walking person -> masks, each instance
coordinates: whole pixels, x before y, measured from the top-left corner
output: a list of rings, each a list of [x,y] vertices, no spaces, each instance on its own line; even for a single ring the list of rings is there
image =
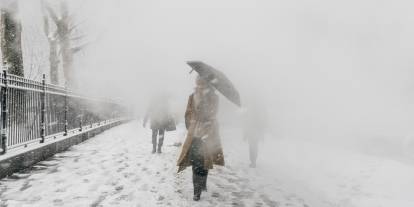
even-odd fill
[[[189,97],[185,115],[185,124],[188,131],[177,164],[179,167],[178,172],[183,171],[187,166],[192,166],[194,194],[193,200],[199,201],[202,191],[207,191],[207,178],[209,170],[213,169],[213,165],[217,165],[224,166],[224,159],[219,132],[219,125],[217,120],[217,116],[219,105],[219,96],[214,92],[218,91],[222,94],[229,100],[240,107],[240,97],[238,92],[230,81],[223,73],[200,61],[190,61],[186,63],[191,66],[199,75],[197,77],[195,90]]]
[[[185,116],[185,122],[188,132],[178,163],[179,167],[179,172],[183,170],[188,166],[192,166],[194,193],[194,200],[199,201],[202,190],[207,190],[207,178],[209,170],[213,168],[213,164],[224,166],[224,159],[219,134],[218,123],[216,117],[218,110],[218,95],[216,95],[214,88],[208,85],[206,81],[199,76],[196,81],[196,86],[195,91],[189,98]]]
[[[144,117],[143,124],[144,129],[149,119],[150,121],[150,127],[152,131],[152,142],[153,146],[152,153],[161,153],[165,135],[165,132],[168,131],[175,130],[175,123],[172,118],[172,117],[169,113],[168,106],[166,98],[159,97],[152,100]]]
[[[259,141],[263,141],[265,133],[267,129],[267,121],[266,114],[264,106],[260,105],[256,102],[250,101],[244,113],[243,120],[243,136],[244,140],[247,140],[249,148],[250,167],[255,169],[258,155]]]

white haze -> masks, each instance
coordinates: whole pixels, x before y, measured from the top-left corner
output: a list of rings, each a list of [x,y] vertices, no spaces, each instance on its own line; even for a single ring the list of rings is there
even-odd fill
[[[270,111],[275,134],[291,138],[318,139],[340,141],[381,137],[401,137],[411,134],[413,94],[413,61],[410,55],[414,47],[412,22],[414,17],[411,13],[409,1],[301,1],[189,1],[87,1],[83,7],[84,15],[97,39],[94,45],[89,48],[78,70],[81,81],[90,88],[94,88],[105,94],[118,95],[133,102],[140,108],[147,104],[150,93],[165,89],[170,91],[182,111],[185,107],[186,99],[193,89],[194,75],[188,75],[189,67],[184,63],[188,60],[201,60],[220,69],[229,76],[240,90],[243,99],[258,90]],[[222,112],[228,115],[227,120],[237,116],[237,111],[222,98]]]
[[[314,0],[277,1],[219,0],[202,1],[198,0],[157,1],[117,0],[90,0],[86,1],[70,1],[77,21],[85,21],[80,32],[86,34],[91,44],[80,54],[76,56],[76,69],[79,85],[84,91],[102,96],[109,96],[122,99],[133,104],[140,115],[145,109],[152,94],[161,91],[169,92],[175,110],[182,117],[188,95],[193,91],[194,74],[189,75],[190,68],[184,63],[189,60],[201,60],[220,69],[229,76],[239,90],[244,101],[252,94],[262,100],[267,106],[272,125],[272,132],[275,138],[303,139],[343,146],[359,146],[390,139],[394,145],[399,145],[405,137],[412,133],[414,93],[413,71],[414,61],[411,56],[414,48],[414,33],[411,1],[394,1],[354,0],[348,1]],[[221,97],[221,108],[222,119],[225,124],[239,118],[241,112]],[[25,25],[32,25],[41,16],[33,12],[21,13]],[[37,1],[20,0],[21,4],[30,5]]]
[[[358,145],[386,137],[397,142],[412,133],[414,92],[413,71],[414,61],[411,57],[414,44],[412,38],[414,34],[412,8],[413,4],[409,1],[339,1],[317,0],[274,1],[222,0],[203,1],[199,0],[159,1],[113,0],[97,0],[79,1],[69,1],[72,15],[80,24],[78,33],[87,35],[86,41],[90,42],[89,46],[75,57],[79,85],[82,90],[99,95],[123,99],[135,105],[139,115],[145,108],[152,94],[161,91],[170,91],[175,111],[181,116],[194,85],[194,74],[189,75],[190,68],[184,63],[188,60],[201,60],[218,68],[228,75],[239,89],[244,102],[253,94],[266,104],[271,118],[273,134],[277,137],[328,141],[342,145],[352,143]],[[40,77],[29,72],[31,67],[47,74],[47,43],[43,33],[39,1],[20,0],[26,75],[35,78]],[[240,112],[222,97],[222,112],[224,123],[237,119]]]
[[[361,0],[297,0],[285,1],[263,0],[144,0],[70,0],[70,13],[78,25],[77,34],[86,36],[87,47],[75,56],[75,69],[79,89],[85,93],[124,100],[136,110],[135,118],[141,118],[151,98],[158,93],[169,93],[172,111],[182,120],[188,97],[193,91],[195,74],[189,74],[190,67],[185,64],[189,60],[201,60],[223,71],[240,91],[243,103],[249,103],[253,98],[265,105],[271,126],[259,152],[258,171],[265,181],[279,180],[286,184],[282,189],[302,195],[305,200],[319,200],[327,206],[409,206],[414,202],[409,194],[413,189],[414,135],[412,128],[414,121],[414,61],[412,57],[414,48],[414,17],[412,10],[414,2],[406,0],[387,1]],[[39,79],[39,74],[48,72],[48,50],[47,41],[43,33],[39,0],[20,0],[20,15],[22,19],[24,63],[26,76]],[[234,158],[247,159],[247,145],[241,144],[242,136],[237,125],[244,110],[236,107],[221,96],[220,119],[225,156],[229,165],[235,165]],[[410,205],[397,205],[398,201],[407,201]]]

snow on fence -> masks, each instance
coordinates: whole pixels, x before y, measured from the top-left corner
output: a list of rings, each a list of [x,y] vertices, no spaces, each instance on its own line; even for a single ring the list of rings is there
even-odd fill
[[[62,87],[45,83],[45,74],[42,81],[40,82],[9,74],[5,70],[0,76],[0,102],[1,114],[0,123],[1,129],[0,148],[0,154],[5,154],[7,150],[28,145],[34,143],[43,143],[47,137],[61,135],[66,136],[69,131],[82,131],[83,128],[122,118],[127,114],[125,108],[120,104],[110,100],[87,97],[73,92]]]

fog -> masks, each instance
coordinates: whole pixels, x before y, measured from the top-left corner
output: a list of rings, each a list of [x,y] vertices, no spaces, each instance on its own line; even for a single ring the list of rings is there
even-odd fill
[[[241,93],[242,101],[252,94],[260,94],[270,113],[274,132],[278,136],[292,138],[333,140],[340,141],[389,136],[396,137],[407,136],[410,132],[412,120],[413,88],[413,62],[409,56],[414,45],[411,37],[414,32],[410,26],[414,19],[409,9],[412,4],[407,1],[380,2],[376,1],[293,1],[285,2],[263,1],[116,1],[88,1],[81,6],[88,26],[84,28],[96,39],[79,61],[78,74],[80,83],[89,90],[110,95],[115,95],[134,103],[139,112],[147,104],[152,92],[163,90],[169,91],[178,111],[184,111],[187,97],[193,91],[195,74],[189,75],[190,68],[184,63],[189,60],[201,60],[223,71],[234,83]],[[221,97],[223,119],[231,119],[238,116],[238,111]]]
[[[329,1],[325,0],[311,1],[251,1],[245,0],[207,1],[181,0],[177,1],[90,0],[86,1],[70,1],[70,9],[75,22],[79,24],[79,33],[87,37],[88,47],[75,57],[76,65],[75,70],[79,87],[84,92],[121,99],[133,104],[138,117],[142,114],[151,96],[160,91],[168,92],[175,112],[179,115],[184,111],[188,95],[193,91],[195,74],[189,74],[190,68],[185,62],[189,60],[201,60],[223,71],[234,83],[240,92],[243,103],[253,94],[266,105],[272,125],[272,133],[277,137],[329,141],[340,144],[370,140],[380,137],[394,137],[399,142],[412,133],[411,126],[413,119],[413,60],[409,57],[414,46],[412,23],[414,19],[409,8],[413,5],[408,1]],[[21,15],[23,23],[23,39],[26,70],[34,68],[39,72],[28,74],[33,78],[40,78],[39,74],[47,72],[47,43],[42,33],[39,1],[21,1]],[[224,123],[236,120],[242,112],[221,97],[221,115]]]
[[[283,1],[261,0],[178,0],[174,1],[160,0],[70,0],[69,3],[73,24],[78,25],[77,32],[88,45],[76,55],[74,69],[78,90],[88,94],[122,100],[134,109],[133,118],[141,120],[152,98],[160,94],[168,94],[171,110],[181,123],[189,95],[194,91],[196,72],[191,73],[186,61],[200,60],[222,71],[234,84],[240,93],[243,107],[239,108],[220,95],[220,121],[224,139],[228,139],[227,150],[234,150],[231,143],[241,142],[241,119],[249,103],[259,103],[267,115],[269,125],[263,147],[264,156],[260,158],[263,165],[278,168],[278,175],[282,181],[282,168],[296,164],[298,174],[293,173],[292,177],[305,173],[303,179],[316,180],[321,171],[313,170],[316,165],[323,168],[321,163],[338,159],[337,170],[341,168],[341,162],[350,164],[355,169],[359,167],[352,160],[371,160],[365,157],[360,158],[356,154],[373,155],[382,160],[397,160],[412,166],[414,155],[414,132],[411,127],[414,122],[414,61],[412,57],[414,46],[414,16],[412,10],[414,3],[404,0],[391,1],[357,0],[342,1],[332,0],[299,0]],[[33,79],[40,79],[40,74],[49,72],[47,40],[42,30],[42,17],[39,0],[20,0],[20,16],[22,20],[25,75]],[[271,156],[275,149],[281,155],[275,160]],[[357,152],[354,157],[341,150]],[[307,154],[308,147],[318,151]]]

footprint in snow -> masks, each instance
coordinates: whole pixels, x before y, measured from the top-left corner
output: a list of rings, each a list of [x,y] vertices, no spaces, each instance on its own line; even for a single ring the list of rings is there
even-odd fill
[[[149,190],[148,189],[148,184],[145,184],[141,186],[140,189],[140,190],[145,191]]]
[[[268,195],[263,194],[261,195],[260,196],[260,197],[265,204],[271,207],[279,207],[280,205],[280,203],[272,200],[267,196]]]

